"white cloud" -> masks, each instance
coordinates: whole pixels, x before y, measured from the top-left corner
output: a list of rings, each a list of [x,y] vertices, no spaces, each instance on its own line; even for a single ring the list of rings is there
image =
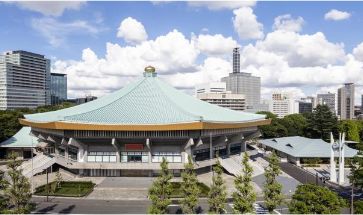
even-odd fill
[[[194,42],[195,40],[196,46],[201,52],[206,54],[209,55],[222,55],[229,54],[231,53],[233,48],[237,46],[238,46],[237,42],[230,37],[225,37],[221,34],[211,35],[206,34],[202,34],[197,37],[193,35],[193,37]]]
[[[121,22],[119,27],[118,30],[117,37],[121,37],[122,38],[127,42],[133,44],[137,44],[142,42],[146,40],[148,36],[144,27],[142,23],[131,17],[128,17]]]
[[[70,22],[62,22],[57,20],[53,18],[44,17],[42,18],[34,18],[31,22],[32,28],[41,33],[44,37],[48,39],[48,41],[52,46],[57,47],[61,45],[66,39],[68,35],[73,34],[89,34],[94,35],[104,30],[100,27],[91,25],[88,21],[78,20]]]
[[[353,51],[354,57],[358,60],[363,61],[363,42],[361,43],[354,48]]]
[[[155,66],[160,77],[176,87],[191,91],[198,84],[208,82],[217,81],[231,72],[231,60],[224,55],[232,52],[222,45],[233,47],[238,44],[231,38],[220,35],[212,35],[204,34],[187,38],[180,31],[174,30],[164,35],[160,36],[153,40],[147,40],[141,43],[123,46],[113,43],[106,43],[106,54],[98,57],[91,48],[83,50],[82,59],[78,61],[57,60],[53,66],[53,71],[67,73],[69,82],[69,96],[74,97],[89,94],[100,96],[120,88],[141,75],[145,66],[150,65]],[[356,95],[362,92],[363,80],[360,76],[363,72],[363,61],[359,61],[361,45],[358,45],[353,53],[345,54],[343,44],[329,42],[323,33],[319,32],[312,34],[302,34],[293,31],[277,30],[266,35],[266,37],[241,48],[241,70],[252,74],[261,77],[263,97],[270,98],[270,93],[278,89],[294,92],[296,97],[301,97],[323,89],[331,89],[336,92],[337,87],[346,82],[355,82],[357,86]]]
[[[19,2],[12,2],[10,3],[14,3],[21,8],[24,9],[33,11],[38,12],[44,15],[49,16],[61,16],[65,10],[78,10],[87,2],[73,1],[21,1]]]
[[[351,17],[351,14],[347,12],[343,11],[335,10],[337,9],[333,9],[331,10],[324,15],[325,20],[332,20],[336,21],[348,19]]]
[[[335,44],[328,41],[323,33],[319,32],[310,35],[306,34],[300,34],[293,32],[277,30],[266,35],[265,39],[256,42],[255,48],[261,51],[265,51],[269,53],[272,53],[284,59],[288,65],[293,66],[309,67],[310,66],[325,66],[331,64],[343,63],[346,59],[343,44]],[[244,54],[251,57],[245,59],[245,64],[249,64],[249,58],[252,62],[256,61],[255,57],[250,54],[245,52]],[[271,61],[269,58],[267,61]]]
[[[283,30],[287,31],[300,32],[304,23],[304,19],[301,17],[295,18],[294,20],[290,14],[284,14],[286,15],[281,15],[275,18],[274,21],[273,29],[276,30]]]
[[[132,46],[120,46],[119,44],[109,43],[106,44],[106,55],[100,58],[90,49],[83,50],[82,61],[56,61],[53,67],[54,72],[62,72],[68,74],[69,86],[69,95],[73,97],[90,93],[98,96],[120,88],[126,83],[136,77],[140,77],[146,65],[152,65],[156,67],[158,73],[162,75],[169,75],[179,73],[193,73],[199,70],[195,62],[199,54],[198,49],[194,46],[193,42],[189,40],[181,33],[176,30],[174,30],[165,35],[160,36],[153,40],[146,41],[140,44]]]
[[[232,18],[233,24],[235,30],[238,34],[241,39],[260,39],[264,36],[263,29],[263,25],[257,21],[257,18],[253,11],[250,7],[243,7],[233,11],[235,17]]]
[[[211,10],[216,10],[231,9],[235,9],[243,7],[251,7],[255,5],[257,1],[253,0],[247,0],[239,1],[235,0],[233,1],[189,1],[188,4],[189,5],[193,7],[206,7]]]

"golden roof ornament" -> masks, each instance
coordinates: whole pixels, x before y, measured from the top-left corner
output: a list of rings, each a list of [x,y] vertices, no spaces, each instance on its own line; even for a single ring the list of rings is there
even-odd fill
[[[155,71],[155,67],[148,65],[150,66],[145,67],[144,71],[148,73],[154,73]]]

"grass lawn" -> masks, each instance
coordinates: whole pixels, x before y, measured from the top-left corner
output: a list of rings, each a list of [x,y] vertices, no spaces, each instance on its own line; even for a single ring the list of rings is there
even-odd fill
[[[182,190],[181,189],[181,182],[171,182],[172,186],[172,191],[171,196],[172,198],[176,198],[181,197]],[[210,189],[208,186],[203,183],[198,182],[200,183],[198,183],[199,188],[201,191],[200,197],[207,197]]]
[[[59,188],[56,188],[56,182],[53,182],[49,184],[49,195],[54,196],[75,197],[81,197],[85,196],[89,194],[93,191],[95,184],[90,181],[76,182],[64,182],[66,181],[62,182]],[[41,195],[43,196],[47,195],[47,192],[46,185],[42,185],[44,186],[37,187],[35,193],[33,194],[37,195]],[[51,191],[53,190],[54,192]]]

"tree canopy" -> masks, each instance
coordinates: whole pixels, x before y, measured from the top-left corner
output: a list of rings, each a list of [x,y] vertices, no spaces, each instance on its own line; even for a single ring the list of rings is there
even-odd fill
[[[295,214],[339,214],[341,208],[345,206],[345,201],[341,198],[334,192],[325,187],[320,186],[311,184],[302,184],[298,185],[297,189],[293,196],[291,201],[289,204],[289,209],[290,213]]]

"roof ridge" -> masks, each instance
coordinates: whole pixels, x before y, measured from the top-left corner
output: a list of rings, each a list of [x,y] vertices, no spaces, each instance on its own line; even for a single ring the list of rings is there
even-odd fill
[[[143,78],[142,81],[141,81],[130,89],[127,93],[123,94],[120,98],[116,99],[113,101],[103,106],[101,106],[95,109],[81,113],[73,115],[64,116],[64,119],[67,120],[68,118],[80,116],[88,113],[92,113],[93,112],[109,106],[123,98],[132,92],[147,79],[145,78]]]
[[[157,84],[157,88],[160,89],[160,90],[165,96],[172,105],[173,106],[177,109],[181,111],[187,115],[190,115],[188,116],[199,118],[199,119],[202,123],[203,119],[203,117],[198,115],[193,114],[187,111],[183,108],[178,105],[171,99],[167,93],[165,93],[163,89],[158,85]],[[158,81],[163,84],[167,84],[165,83],[157,77],[156,76],[157,81]]]

